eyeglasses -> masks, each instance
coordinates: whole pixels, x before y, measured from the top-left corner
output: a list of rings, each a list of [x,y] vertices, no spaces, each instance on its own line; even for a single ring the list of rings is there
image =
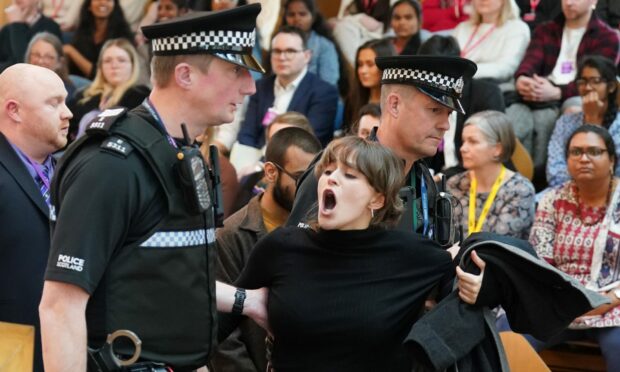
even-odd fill
[[[300,172],[296,174],[293,174],[286,170],[281,166],[274,162],[269,162],[271,163],[279,170],[290,177],[296,183],[303,173],[304,172]]]
[[[30,56],[31,59],[40,60],[41,60],[45,62],[51,62],[55,61],[57,57],[55,55],[47,54],[31,53]]]
[[[575,80],[577,87],[582,88],[586,86],[586,85],[595,86],[608,81],[601,77],[591,77],[589,78],[580,78]]]
[[[577,159],[581,158],[583,154],[586,154],[589,159],[598,158],[604,153],[608,150],[603,148],[597,147],[588,147],[584,148],[576,147],[571,147],[568,151],[569,156]]]
[[[304,52],[304,50],[288,49],[280,50],[282,49],[272,49],[271,51],[271,55],[276,57],[278,56],[282,56],[288,59],[289,59],[295,56],[296,54]]]

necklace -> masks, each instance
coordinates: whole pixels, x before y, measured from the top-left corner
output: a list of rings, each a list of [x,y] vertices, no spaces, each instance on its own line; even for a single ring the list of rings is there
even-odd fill
[[[594,219],[589,216],[583,216],[583,210],[585,209],[585,205],[581,205],[579,195],[579,188],[575,182],[575,193],[577,205],[577,216],[584,226],[592,226],[597,224],[601,222],[606,213],[606,209],[609,205],[610,199],[612,192],[613,186],[613,176],[611,176],[609,184],[605,204],[601,211],[598,212],[598,216]]]

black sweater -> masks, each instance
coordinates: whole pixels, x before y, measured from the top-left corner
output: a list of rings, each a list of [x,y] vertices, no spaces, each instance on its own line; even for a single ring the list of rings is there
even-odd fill
[[[418,319],[429,292],[446,272],[454,270],[449,254],[431,241],[409,232],[374,229],[351,231],[315,231],[293,227],[278,229],[258,242],[236,285],[248,288],[270,287],[268,310],[270,323],[275,339],[272,361],[275,371],[339,371],[411,371],[412,362],[402,343],[414,322]],[[225,335],[229,330],[224,322],[221,330]]]

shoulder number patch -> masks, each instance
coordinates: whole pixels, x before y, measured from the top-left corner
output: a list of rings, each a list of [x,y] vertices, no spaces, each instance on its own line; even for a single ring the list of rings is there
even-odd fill
[[[116,136],[111,136],[102,143],[100,147],[105,150],[118,154],[122,155],[123,157],[127,157],[133,150],[133,146],[128,142],[124,139]]]
[[[87,125],[86,130],[87,133],[98,132],[108,132],[111,126],[128,111],[126,108],[110,108],[112,109],[107,109],[100,113],[95,119]]]

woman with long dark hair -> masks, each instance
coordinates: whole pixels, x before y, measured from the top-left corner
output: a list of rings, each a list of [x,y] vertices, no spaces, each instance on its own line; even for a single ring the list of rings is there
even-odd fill
[[[340,86],[339,81],[346,78],[346,69],[345,62],[322,15],[318,11],[314,0],[287,0],[284,6],[284,11],[283,24],[297,27],[307,34],[307,46],[312,52],[312,57],[308,66],[309,71],[316,74],[323,80],[334,85]]]
[[[603,56],[584,56],[579,65],[575,82],[582,100],[582,112],[562,115],[556,122],[548,147],[547,180],[550,186],[558,186],[570,179],[567,168],[565,153],[565,147],[569,137],[580,126],[586,124],[598,125],[607,129],[616,140],[615,147],[616,156],[620,158],[620,118],[617,101],[618,95],[618,84],[616,78],[616,67],[612,61]],[[616,163],[615,174],[620,176],[620,165]]]
[[[96,71],[95,66],[101,49],[106,40],[117,38],[125,38],[129,40],[133,40],[133,36],[129,25],[119,4],[119,0],[85,0],[80,11],[80,20],[76,30],[74,38],[71,43],[64,46],[64,51],[68,58],[70,73],[87,77],[93,79]]]
[[[358,119],[358,114],[362,106],[371,103],[379,103],[381,87],[380,83],[381,79],[381,72],[375,64],[375,57],[390,56],[395,54],[391,41],[387,39],[381,39],[379,40],[372,40],[365,43],[358,49],[356,54],[354,78],[351,85],[351,88],[345,102],[344,124],[345,130]]]
[[[422,18],[422,11],[419,2],[415,0],[398,0],[392,5],[390,13],[390,24],[395,36],[391,39],[394,47],[397,54],[412,55],[416,54],[422,42],[421,32]]]

